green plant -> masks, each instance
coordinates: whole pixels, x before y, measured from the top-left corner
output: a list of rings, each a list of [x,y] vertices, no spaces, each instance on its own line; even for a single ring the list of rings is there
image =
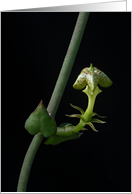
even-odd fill
[[[27,131],[33,135],[35,135],[30,145],[25,157],[22,167],[19,179],[17,190],[18,192],[22,192],[26,191],[26,188],[31,168],[34,159],[37,151],[44,137],[48,139],[45,142],[46,145],[56,145],[60,143],[65,141],[79,138],[81,134],[79,131],[83,131],[86,130],[85,126],[88,125],[94,130],[97,131],[91,122],[104,123],[104,122],[98,119],[92,118],[94,115],[98,115],[100,117],[97,113],[93,113],[93,109],[96,97],[101,91],[98,87],[98,83],[103,87],[109,87],[113,82],[101,71],[96,68],[91,64],[89,68],[83,69],[81,73],[78,77],[73,87],[76,89],[83,89],[86,85],[86,87],[83,91],[88,97],[88,106],[85,112],[80,108],[74,105],[70,105],[81,112],[81,114],[66,115],[72,117],[76,117],[80,119],[79,123],[75,126],[69,123],[64,123],[57,127],[54,119],[61,99],[73,65],[76,56],[85,28],[89,15],[89,13],[80,13],[71,39],[67,53],[65,58],[54,90],[49,103],[47,110],[44,106],[42,100],[41,101],[35,111],[30,115],[25,124]]]
[[[99,88],[98,85],[98,84],[102,86],[103,87],[110,87],[112,84],[112,82],[107,75],[95,67],[91,64],[89,68],[85,68],[83,69],[75,82],[73,86],[74,88],[79,90],[85,88],[83,91],[87,96],[88,98],[88,104],[87,108],[85,112],[79,107],[74,105],[70,105],[74,108],[80,111],[81,114],[78,114],[66,115],[70,117],[75,117],[80,119],[79,123],[75,126],[69,123],[65,123],[58,127],[57,126],[57,130],[56,134],[48,138],[45,143],[47,145],[56,145],[64,141],[79,138],[81,134],[79,131],[83,131],[88,129],[84,128],[87,124],[88,125],[95,131],[98,132],[92,123],[106,123],[103,121],[92,117],[96,115],[99,117],[105,118],[104,116],[100,116],[96,113],[93,112],[93,111],[95,100],[98,94],[102,92]]]

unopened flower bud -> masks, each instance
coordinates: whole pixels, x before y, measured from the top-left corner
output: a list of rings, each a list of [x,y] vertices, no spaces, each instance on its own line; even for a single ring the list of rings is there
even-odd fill
[[[79,89],[77,90],[83,89],[87,84],[88,86],[91,90],[92,91],[94,91],[96,87],[98,84],[103,87],[108,87],[112,85],[112,82],[106,74],[97,68],[95,66],[94,68],[92,64],[91,64],[89,68],[87,68],[87,67],[82,70],[74,84],[74,86],[73,84],[74,89]]]

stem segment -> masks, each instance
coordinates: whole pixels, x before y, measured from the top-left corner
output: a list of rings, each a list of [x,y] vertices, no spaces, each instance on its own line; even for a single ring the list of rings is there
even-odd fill
[[[72,36],[71,41],[66,54],[60,73],[54,90],[47,109],[50,114],[51,112],[52,117],[55,117],[55,115],[59,105],[61,99],[67,82],[73,65],[79,46],[81,42],[82,37],[85,29],[86,24],[88,19],[89,13],[85,12],[81,12],[83,13],[79,13],[79,14],[75,28]],[[35,135],[30,145],[25,157],[22,167],[18,183],[17,192],[25,192],[26,190],[27,185],[30,172],[33,161],[35,157],[37,151],[43,139],[43,137],[41,133],[37,133],[39,134]]]
[[[58,79],[50,101],[47,110],[51,113],[54,118],[59,105],[61,99],[66,85],[72,68],[73,64],[75,60],[76,55],[80,45],[85,28],[88,19],[89,13],[87,12],[83,12],[79,14],[74,30],[69,46],[63,63]]]
[[[36,134],[33,139],[29,147],[25,156],[25,159],[24,159],[20,175],[17,189],[17,192],[25,192],[26,190],[26,188],[30,172],[34,158],[39,147],[43,139],[43,136],[41,132],[37,134]]]
[[[91,120],[93,113],[93,111],[95,100],[96,97],[90,96],[88,98],[88,106],[83,116],[84,121],[89,122]]]
[[[85,112],[80,120],[80,121],[75,127],[73,131],[75,133],[79,132],[82,128],[86,126],[86,124],[90,122],[93,115],[93,111],[95,100],[97,96],[100,92],[102,92],[98,87],[97,85],[94,91],[95,92],[91,92],[91,91],[87,85],[84,91],[83,89],[83,91],[88,97],[88,104],[87,108]]]

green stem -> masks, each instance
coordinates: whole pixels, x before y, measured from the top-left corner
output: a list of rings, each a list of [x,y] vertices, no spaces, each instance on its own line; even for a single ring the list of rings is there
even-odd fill
[[[95,101],[95,97],[93,96],[89,96],[88,99],[88,106],[83,116],[84,121],[86,122],[90,122],[91,118],[92,118],[94,105]]]
[[[73,133],[75,133],[79,132],[82,128],[86,126],[86,122],[85,124],[82,119],[81,119],[79,123],[74,127]]]
[[[25,192],[26,190],[26,188],[30,172],[34,158],[39,147],[43,139],[43,137],[42,133],[39,133],[35,135],[29,147],[25,156],[25,159],[24,159],[20,175],[17,189],[17,192]]]
[[[93,110],[95,101],[95,98],[92,96],[87,98],[89,99],[88,102],[88,106],[85,112],[80,120],[80,121],[74,128],[73,132],[75,133],[79,132],[82,128],[86,126],[86,123],[90,122],[93,114]]]
[[[81,13],[80,13],[77,20],[72,37],[63,63],[59,76],[57,81],[56,86],[53,92],[51,99],[49,103],[48,110],[51,113],[54,118],[59,105],[61,99],[67,82],[72,68],[73,64],[75,60],[76,55],[80,45],[85,28],[86,24],[88,19],[89,13],[85,12]]]
[[[95,101],[95,98],[90,97],[89,99],[88,106],[85,112],[82,117],[82,119],[80,119],[80,121],[74,128],[73,132],[75,133],[79,132],[82,128],[86,126],[86,123],[90,122],[93,114],[93,109]]]
[[[93,114],[93,110],[95,102],[95,100],[97,96],[100,92],[102,92],[98,87],[97,85],[94,91],[95,92],[91,92],[91,91],[87,85],[84,91],[83,89],[83,91],[88,97],[88,106],[81,119],[80,120],[80,121],[74,128],[73,132],[76,133],[80,131],[83,127],[85,127],[88,122],[90,122]]]
[[[51,98],[47,109],[50,114],[51,112],[52,117],[55,117],[59,104],[61,99],[67,82],[73,65],[79,46],[81,42],[82,37],[85,29],[86,24],[88,19],[89,13],[85,12],[81,12],[83,13],[79,13],[79,15],[77,21],[71,40],[70,44],[63,63],[62,68],[59,75],[56,85]],[[20,174],[17,188],[17,192],[25,192],[26,190],[27,185],[30,172],[33,161],[35,157],[37,151],[43,139],[43,137],[41,133],[37,133],[39,134],[35,135],[30,145],[25,157],[21,170]]]

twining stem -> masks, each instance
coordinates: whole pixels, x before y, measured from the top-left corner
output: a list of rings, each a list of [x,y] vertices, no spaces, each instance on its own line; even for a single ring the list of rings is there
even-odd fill
[[[33,139],[27,151],[22,167],[19,179],[17,190],[17,192],[25,192],[26,190],[26,188],[30,172],[34,158],[39,147],[43,139],[43,136],[41,132],[37,134],[36,134]]]
[[[82,38],[85,28],[88,19],[89,13],[87,12],[81,12],[83,13],[79,13],[79,14],[75,27],[69,46],[63,63],[57,82],[51,98],[49,104],[47,108],[48,112],[51,113],[52,117],[55,117],[59,104],[61,99],[67,82],[73,65],[79,46],[81,42]],[[35,157],[37,151],[43,139],[43,135],[41,133],[37,133],[39,134],[35,135],[28,149],[24,159],[20,174],[17,188],[17,192],[26,192],[27,185],[30,172],[33,161]]]
[[[75,60],[76,55],[80,45],[85,28],[88,18],[89,14],[88,12],[84,12],[79,14],[75,27],[70,43],[64,60],[59,76],[54,90],[50,100],[49,105],[47,109],[51,114],[52,112],[52,116],[55,117],[56,112],[58,108],[60,100],[61,100],[64,90],[70,74],[73,64]]]

